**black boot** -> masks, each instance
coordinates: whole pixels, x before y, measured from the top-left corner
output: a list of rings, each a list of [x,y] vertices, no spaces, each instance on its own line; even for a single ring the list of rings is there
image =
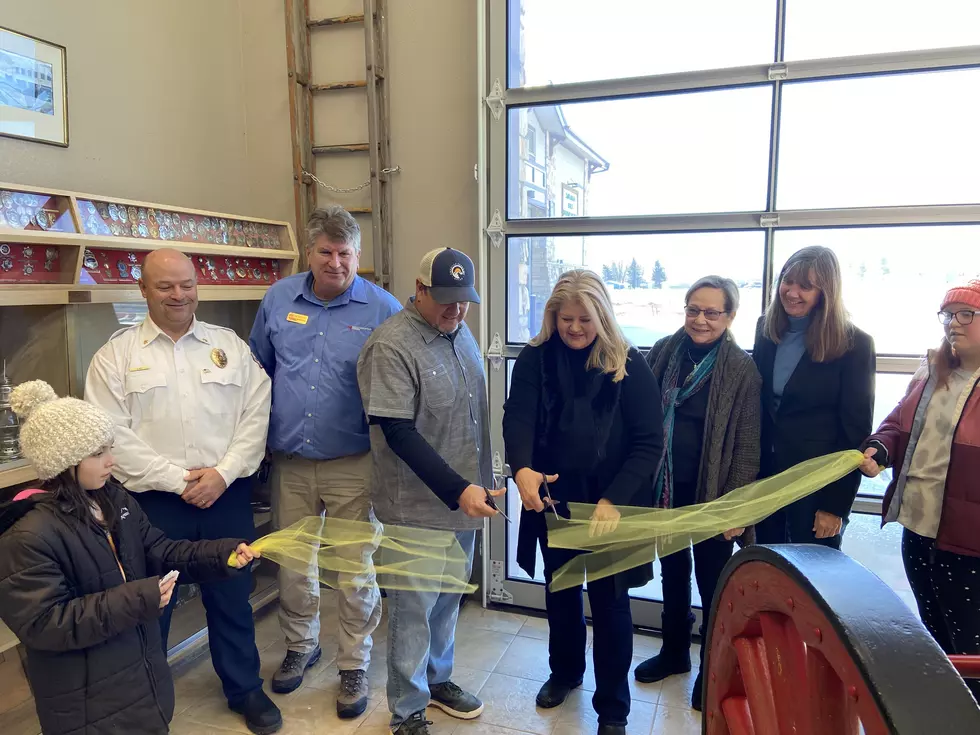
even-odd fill
[[[634,671],[634,676],[637,681],[643,683],[652,683],[660,681],[670,676],[690,672],[692,667],[689,652],[672,654],[662,650],[662,652],[638,665]]]
[[[537,706],[547,709],[556,707],[564,703],[571,691],[582,684],[582,678],[576,682],[567,684],[559,682],[552,677],[549,677],[548,681],[542,686],[537,695],[536,700]]]
[[[634,678],[641,683],[654,683],[673,675],[691,672],[690,648],[695,617],[689,613],[685,618],[671,620],[663,615],[662,623],[663,644],[660,653],[638,665],[634,671]]]
[[[234,704],[229,703],[229,709],[244,716],[246,726],[250,732],[260,735],[270,735],[279,731],[282,727],[282,717],[280,711],[261,688],[250,693],[242,700]]]
[[[598,727],[597,735],[626,735],[627,731],[625,725],[617,725],[605,724]]]

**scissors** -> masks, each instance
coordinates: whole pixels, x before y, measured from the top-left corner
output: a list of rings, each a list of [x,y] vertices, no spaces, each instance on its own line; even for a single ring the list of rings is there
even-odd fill
[[[511,520],[497,505],[493,497],[490,493],[489,488],[484,487],[486,495],[486,502],[489,506],[495,510],[510,524]]]
[[[554,502],[551,496],[546,474],[542,473],[542,483],[546,499],[556,518],[560,518],[558,513]]]

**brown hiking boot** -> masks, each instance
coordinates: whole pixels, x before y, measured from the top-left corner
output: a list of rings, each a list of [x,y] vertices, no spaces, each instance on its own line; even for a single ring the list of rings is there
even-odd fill
[[[363,714],[366,710],[368,698],[368,685],[366,671],[356,669],[339,672],[341,681],[340,691],[337,697],[337,712],[339,717],[343,719],[355,718]]]

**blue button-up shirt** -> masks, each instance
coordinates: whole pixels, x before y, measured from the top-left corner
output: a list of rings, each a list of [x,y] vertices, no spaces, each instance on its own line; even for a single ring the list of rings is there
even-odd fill
[[[312,275],[307,272],[288,277],[270,287],[261,303],[249,339],[251,349],[272,380],[272,403],[268,440],[270,450],[317,460],[332,459],[370,451],[369,433],[358,388],[356,366],[360,349],[376,327],[402,308],[397,300],[385,290],[357,276],[345,292],[325,305],[312,291]]]

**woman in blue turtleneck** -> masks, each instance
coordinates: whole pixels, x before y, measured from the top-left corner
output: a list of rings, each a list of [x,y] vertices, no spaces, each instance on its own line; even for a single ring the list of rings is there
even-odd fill
[[[815,245],[798,251],[784,264],[778,283],[778,292],[758,325],[753,356],[762,376],[762,438],[761,477],[772,476],[806,460],[861,445],[861,436],[872,427],[874,394],[875,352],[872,338],[851,323],[842,302],[840,267],[833,251]],[[840,549],[843,531],[860,483],[860,474],[856,471],[756,525],[758,543],[816,543]]]

